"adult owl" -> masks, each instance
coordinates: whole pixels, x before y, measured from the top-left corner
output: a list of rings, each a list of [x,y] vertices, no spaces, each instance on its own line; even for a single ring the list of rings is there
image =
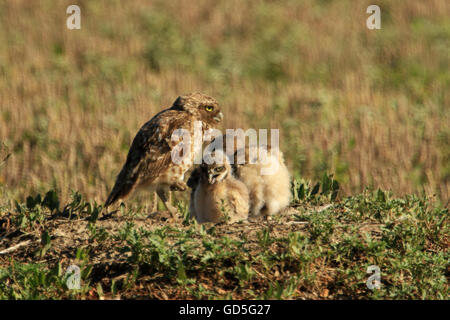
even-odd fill
[[[138,188],[146,188],[156,192],[170,213],[174,217],[176,210],[168,200],[168,191],[172,190],[179,191],[187,190],[183,175],[193,166],[194,158],[194,121],[201,121],[203,131],[214,127],[222,120],[223,116],[218,103],[214,98],[201,93],[190,93],[177,98],[171,107],[160,112],[142,126],[136,135],[129,150],[125,164],[118,175],[114,186],[105,203],[105,208],[120,200],[124,199]],[[171,137],[176,129],[183,129],[190,134],[190,149],[189,154],[183,156],[183,161],[173,161],[172,152],[179,142]]]

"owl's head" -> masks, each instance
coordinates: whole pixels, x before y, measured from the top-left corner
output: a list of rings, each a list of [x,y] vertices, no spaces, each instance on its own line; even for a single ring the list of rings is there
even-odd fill
[[[205,163],[202,164],[201,167],[204,173],[203,179],[208,181],[209,184],[213,184],[222,181],[228,177],[228,175],[232,173],[232,169],[228,158],[225,153],[221,150],[214,150],[209,157],[204,158]]]
[[[226,179],[229,174],[230,174],[231,170],[229,163],[225,162],[227,163],[218,164],[220,163],[214,163],[210,165],[203,164],[203,171],[207,180],[209,184],[214,184],[222,181]]]
[[[198,120],[200,120],[213,127],[219,123],[223,119],[223,115],[220,109],[218,102],[213,98],[204,94],[197,92],[180,96],[176,99],[171,108],[175,110],[183,110],[188,112],[197,116]]]

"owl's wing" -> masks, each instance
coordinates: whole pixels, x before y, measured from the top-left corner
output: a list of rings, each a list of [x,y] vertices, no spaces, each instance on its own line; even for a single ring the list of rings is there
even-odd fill
[[[247,218],[248,214],[249,207],[248,206],[248,201],[247,201],[240,195],[234,194],[236,193],[232,193],[228,195],[228,201],[229,205],[231,208],[231,212],[232,216],[230,216],[231,220],[233,221],[237,219],[246,218]]]
[[[126,162],[118,175],[114,186],[104,206],[109,206],[118,200],[124,198],[134,190],[138,186],[140,181],[145,180],[146,183],[150,183],[158,177],[171,163],[171,153],[173,146],[177,143],[171,142],[171,137],[174,130],[182,128],[185,123],[190,120],[188,114],[184,112],[174,110],[166,109],[157,114],[140,129],[133,141],[128,154]]]

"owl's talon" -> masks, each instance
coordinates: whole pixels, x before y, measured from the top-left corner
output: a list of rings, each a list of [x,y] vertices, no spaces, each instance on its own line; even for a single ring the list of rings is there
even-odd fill
[[[175,183],[170,186],[170,190],[173,191],[185,191],[187,189],[187,185],[183,182],[177,182]]]

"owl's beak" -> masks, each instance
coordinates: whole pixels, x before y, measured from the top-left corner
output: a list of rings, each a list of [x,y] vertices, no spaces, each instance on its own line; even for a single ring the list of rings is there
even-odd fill
[[[221,122],[221,121],[223,118],[223,114],[224,113],[220,112],[213,118],[216,122]]]
[[[209,184],[214,184],[216,182],[216,178],[220,175],[217,174],[211,173],[208,175],[208,178]]]

